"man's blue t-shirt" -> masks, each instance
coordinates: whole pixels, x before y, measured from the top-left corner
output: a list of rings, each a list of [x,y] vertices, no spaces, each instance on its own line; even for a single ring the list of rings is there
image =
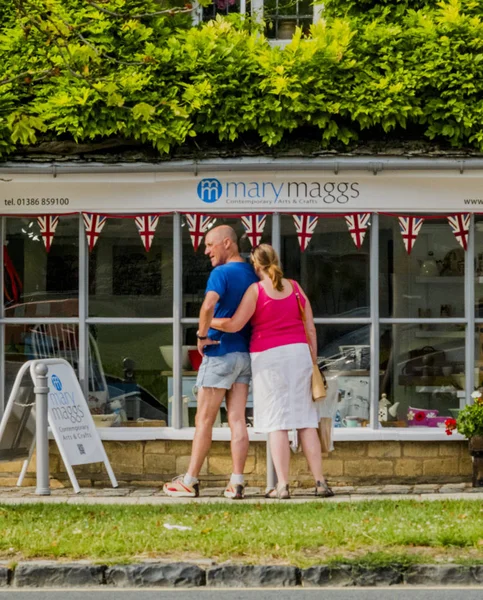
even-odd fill
[[[214,291],[220,296],[215,308],[214,317],[221,318],[232,317],[236,311],[248,287],[259,280],[252,266],[244,262],[230,262],[214,268],[210,275],[205,292]],[[233,352],[248,352],[251,332],[250,324],[248,322],[243,329],[236,333],[224,333],[218,330],[210,328],[208,334],[211,339],[220,340],[220,344],[207,346],[204,353],[208,356],[221,356]]]

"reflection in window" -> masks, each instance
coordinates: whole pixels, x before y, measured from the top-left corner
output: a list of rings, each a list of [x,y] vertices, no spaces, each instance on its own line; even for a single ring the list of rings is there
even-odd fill
[[[337,316],[352,317],[368,317],[370,309],[369,304],[369,238],[367,234],[360,250],[356,249],[343,218],[319,219],[316,229],[306,250],[301,252],[292,217],[285,214],[282,218],[282,233],[281,256],[282,264],[286,276],[298,280],[310,300],[315,317],[333,317]]]
[[[78,240],[78,217],[65,217],[61,215],[49,253],[45,248],[36,218],[6,218],[6,244],[4,248],[5,282],[4,304],[6,317],[69,317],[78,315],[78,259],[79,255]]]
[[[446,219],[430,220],[424,222],[410,255],[406,251],[401,235],[398,220],[394,217],[382,217],[380,219],[380,307],[381,317],[410,318],[441,318],[462,317],[464,313],[464,284],[465,252],[455,239]]]
[[[136,423],[140,425],[165,426],[168,422],[168,399],[167,378],[165,374],[167,356],[172,362],[172,326],[132,325],[90,325],[89,330],[89,342],[90,350],[89,373],[95,383],[89,394],[89,404],[91,411],[96,414],[111,414],[118,415],[118,423]],[[165,347],[171,348],[170,354],[163,351]]]
[[[89,306],[90,316],[103,317],[172,317],[173,278],[172,217],[160,217],[150,251],[146,252],[133,219],[108,219],[103,231],[89,257]]]
[[[226,16],[230,14],[245,12],[245,10],[249,11],[249,5],[244,11],[243,8],[247,4],[238,0],[214,0],[209,6],[203,7],[202,12],[202,21],[208,21],[214,19],[218,15]]]
[[[380,402],[379,407],[381,424],[386,426],[433,427],[443,428],[445,419],[455,415],[460,407],[465,404],[465,327],[456,325],[440,326],[428,324],[388,325],[382,329],[380,343],[381,349],[380,358],[381,376],[380,391],[387,399],[387,407],[393,406],[388,415]]]
[[[367,426],[370,416],[370,326],[335,325],[317,325],[318,357],[318,364],[324,367],[324,371],[328,384],[327,398],[324,402],[324,416],[329,416],[333,418],[335,427],[346,427]]]
[[[264,5],[264,16],[267,22],[266,34],[268,38],[283,39],[291,39],[295,31],[295,27],[301,27],[304,33],[308,33],[310,26],[313,21],[313,2],[310,0],[265,0]]]

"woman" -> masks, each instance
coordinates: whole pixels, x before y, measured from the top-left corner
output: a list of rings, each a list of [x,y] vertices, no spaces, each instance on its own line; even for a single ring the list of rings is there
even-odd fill
[[[316,482],[315,495],[325,497],[334,495],[323,476],[321,448],[317,430],[318,424],[317,411],[311,396],[312,352],[315,357],[317,351],[315,326],[309,301],[297,283],[284,278],[277,253],[269,244],[261,244],[252,251],[251,260],[260,282],[252,284],[246,292],[233,318],[216,318],[212,320],[211,327],[227,332],[238,332],[250,319],[252,328],[250,347],[254,404],[254,426],[257,431],[268,433],[270,447],[278,481],[277,487],[267,492],[266,497],[284,499],[289,498],[289,473],[290,451],[288,432],[293,429],[297,430],[307,462]],[[297,296],[305,309],[307,336],[298,303]]]

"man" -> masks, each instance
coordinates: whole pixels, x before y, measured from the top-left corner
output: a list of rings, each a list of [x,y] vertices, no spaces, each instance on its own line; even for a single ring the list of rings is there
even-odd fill
[[[225,333],[209,328],[213,317],[231,317],[235,312],[245,292],[251,284],[259,280],[252,266],[244,261],[239,252],[235,230],[228,226],[222,225],[211,230],[205,237],[205,253],[209,256],[213,269],[208,280],[205,298],[200,311],[198,336],[198,350],[203,356],[196,383],[198,389],[197,402],[196,426],[190,463],[186,474],[178,477],[162,488],[167,495],[177,497],[195,497],[199,495],[198,475],[211,446],[213,426],[222,402],[225,397],[229,424],[231,431],[231,447],[233,470],[229,483],[224,493],[225,497],[239,499],[244,497],[244,478],[243,473],[247,455],[249,442],[245,418],[245,411],[251,374],[249,350],[250,329],[249,325],[236,333]]]

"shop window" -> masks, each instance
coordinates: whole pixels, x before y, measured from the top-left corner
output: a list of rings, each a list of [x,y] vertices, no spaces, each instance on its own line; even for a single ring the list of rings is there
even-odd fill
[[[380,386],[381,397],[385,393],[380,409],[380,421],[383,426],[410,427],[435,427],[444,428],[444,420],[456,415],[459,409],[465,405],[465,327],[458,325],[436,325],[429,322],[420,324],[402,324],[386,326],[381,329],[380,352],[380,366],[382,374]]]
[[[292,217],[284,214],[281,219],[282,238],[281,243],[281,260],[286,276],[299,282],[309,298],[315,317],[369,317],[370,312],[369,265],[369,235],[366,236],[362,246],[358,251],[348,232],[347,226],[343,218],[319,219],[314,233],[306,250],[301,252]]]
[[[89,372],[92,382],[89,392],[89,407],[94,414],[111,414],[115,425],[134,426],[167,426],[168,422],[168,379],[166,373],[168,367],[165,361],[167,355],[163,348],[172,347],[172,325],[111,325],[103,324],[89,326],[89,341],[90,351]]]
[[[172,313],[173,283],[173,238],[172,217],[160,217],[150,251],[146,252],[133,219],[108,219],[100,237],[89,256],[89,308],[90,316],[101,317],[170,317]]]
[[[4,248],[4,271],[5,291],[4,296],[5,316],[21,318],[30,317],[69,317],[78,315],[78,303],[79,275],[78,271],[79,249],[78,217],[60,217],[51,246],[47,253],[36,218],[6,218],[6,244]]]
[[[401,236],[398,220],[394,217],[382,217],[380,219],[380,247],[379,251],[380,261],[380,313],[382,318],[448,318],[464,316],[464,284],[465,252],[455,238],[446,219],[433,219],[425,221],[415,242],[412,252],[408,255]]]

